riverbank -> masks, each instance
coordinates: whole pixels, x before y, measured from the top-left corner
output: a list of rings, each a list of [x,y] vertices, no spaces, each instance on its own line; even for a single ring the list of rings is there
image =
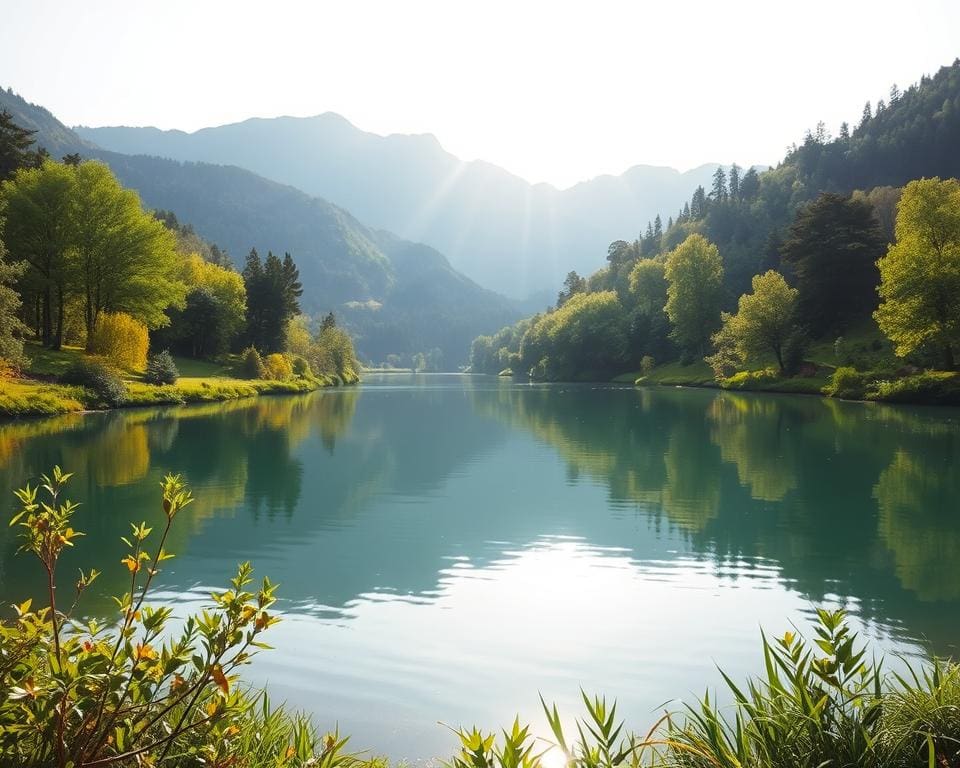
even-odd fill
[[[901,374],[879,371],[859,371],[852,367],[836,367],[818,366],[814,375],[790,377],[779,376],[773,368],[740,372],[726,379],[717,380],[706,363],[696,363],[685,366],[678,363],[669,363],[647,372],[628,372],[615,377],[613,381],[619,383],[631,383],[637,386],[671,386],[718,389],[734,391],[803,394],[853,401],[924,405],[960,406],[960,373],[945,371],[920,371]]]
[[[321,374],[280,380],[244,379],[234,376],[232,365],[177,357],[175,361],[181,372],[189,375],[181,376],[175,384],[158,386],[145,383],[139,374],[124,374],[125,397],[114,407],[122,408],[214,402],[277,394],[301,394],[322,388],[358,383],[359,377],[346,381],[338,377]],[[0,419],[41,417],[93,410],[106,410],[94,392],[83,387],[58,383],[56,379],[75,361],[83,357],[82,351],[76,348],[68,348],[55,352],[29,345],[27,351],[31,359],[31,367],[22,377],[0,377]]]

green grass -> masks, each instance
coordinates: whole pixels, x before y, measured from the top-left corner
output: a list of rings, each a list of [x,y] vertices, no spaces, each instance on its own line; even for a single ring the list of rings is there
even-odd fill
[[[225,363],[177,357],[175,361],[181,376],[175,385],[156,386],[143,383],[141,374],[128,373],[123,376],[127,394],[121,407],[151,406],[224,401],[261,395],[306,393],[322,387],[356,383],[360,379],[357,375],[346,381],[324,375],[286,380],[248,380],[235,378],[232,373],[233,357]],[[24,347],[31,364],[22,379],[0,379],[0,418],[50,416],[94,408],[96,400],[91,393],[80,387],[51,383],[47,379],[58,377],[73,363],[83,357],[83,349],[76,347],[66,347],[58,351],[47,350],[35,343],[29,343]]]
[[[59,351],[49,350],[34,342],[27,342],[24,346],[24,352],[30,362],[27,372],[30,376],[45,377],[58,377],[64,373],[71,364],[83,356],[83,348],[66,346]]]
[[[8,380],[0,379],[0,416],[19,417],[53,416],[85,409],[87,400],[85,391],[81,388],[24,380]]]
[[[672,362],[655,367],[651,372],[645,375],[639,371],[626,373],[616,377],[613,381],[624,383],[633,383],[644,386],[651,385],[680,386],[707,387],[719,387],[710,368],[703,360],[687,365],[677,362]]]

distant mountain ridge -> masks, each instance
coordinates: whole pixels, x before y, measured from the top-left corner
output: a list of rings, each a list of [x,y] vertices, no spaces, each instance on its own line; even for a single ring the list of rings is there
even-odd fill
[[[237,123],[190,132],[128,127],[76,128],[77,135],[113,151],[236,165],[335,202],[374,227],[390,230],[409,240],[427,243],[447,255],[454,267],[485,286],[518,298],[541,292],[555,293],[570,268],[588,274],[603,265],[608,242],[618,238],[635,239],[658,212],[678,210],[698,185],[707,186],[719,163],[710,163],[682,173],[671,168],[637,165],[618,176],[603,175],[562,190],[546,184],[532,184],[486,161],[462,161],[445,150],[434,136],[397,134],[381,136],[358,129],[342,116],[330,112],[313,117],[254,118]]]
[[[37,131],[35,140],[55,157],[74,152],[107,163],[123,184],[138,191],[147,207],[173,211],[182,222],[192,224],[200,235],[226,249],[238,265],[252,246],[261,251],[290,252],[298,264],[304,286],[303,307],[308,313],[334,311],[355,335],[359,354],[377,363],[391,354],[407,356],[440,348],[445,367],[453,369],[465,360],[470,341],[477,333],[492,332],[521,316],[517,304],[480,286],[454,270],[444,256],[428,246],[407,242],[388,232],[367,227],[342,208],[287,185],[268,180],[240,167],[188,162],[102,150],[61,124],[50,112],[7,90],[0,89],[0,108],[10,112],[18,124]]]

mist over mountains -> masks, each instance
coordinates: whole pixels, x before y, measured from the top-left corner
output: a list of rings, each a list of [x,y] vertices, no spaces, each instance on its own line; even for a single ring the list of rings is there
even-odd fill
[[[36,144],[46,148],[54,158],[76,151],[84,158],[105,161],[124,186],[137,190],[146,207],[173,211],[181,222],[191,224],[200,235],[226,249],[239,268],[252,246],[263,254],[291,252],[298,265],[304,289],[301,305],[311,315],[334,311],[354,337],[359,354],[368,361],[379,362],[394,354],[406,359],[417,353],[439,349],[443,368],[454,370],[465,361],[472,338],[517,320],[525,310],[518,303],[482,287],[452,268],[444,256],[434,249],[364,225],[349,212],[325,200],[235,166],[188,162],[108,151],[78,136],[42,107],[30,103],[10,90],[0,89],[0,110],[11,112],[17,124],[35,131]]]
[[[75,128],[77,135],[111,151],[241,166],[263,176],[332,201],[372,227],[389,230],[404,239],[426,243],[446,255],[453,267],[484,286],[519,299],[535,295],[554,295],[569,269],[588,274],[603,266],[608,242],[618,238],[634,240],[657,213],[676,211],[698,185],[708,186],[718,163],[707,164],[683,173],[671,168],[637,165],[618,176],[604,175],[562,190],[546,184],[533,184],[483,160],[466,162],[445,151],[433,135],[378,135],[358,129],[338,114],[327,113],[313,117],[258,118],[192,132],[125,127]]]

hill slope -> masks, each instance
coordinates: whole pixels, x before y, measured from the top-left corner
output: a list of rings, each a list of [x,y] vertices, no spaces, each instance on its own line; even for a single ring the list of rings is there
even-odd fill
[[[602,265],[609,241],[621,237],[632,240],[658,211],[676,211],[694,187],[708,184],[717,164],[705,165],[685,173],[664,167],[636,166],[619,176],[601,176],[562,191],[545,184],[532,185],[489,162],[464,162],[444,150],[432,135],[377,135],[359,130],[338,114],[328,113],[313,117],[258,119],[188,133],[147,128],[76,128],[77,134],[115,151],[156,155],[181,160],[234,164],[333,201],[355,213],[362,220],[411,240],[428,243],[447,255],[455,267],[483,285],[520,298],[544,290],[555,293],[570,268],[587,274]]]
[[[226,249],[238,263],[253,246],[261,251],[290,252],[298,263],[305,290],[302,302],[306,312],[333,311],[345,318],[357,338],[358,352],[366,358],[377,361],[392,353],[405,356],[439,347],[449,368],[463,362],[471,338],[477,333],[493,331],[519,316],[515,304],[456,273],[440,253],[364,226],[345,210],[296,189],[266,179],[241,168],[203,163],[184,163],[153,157],[129,155],[98,149],[58,122],[49,112],[8,91],[0,90],[0,108],[11,112],[17,122],[37,130],[37,143],[48,148],[55,157],[70,151],[106,162],[124,185],[137,190],[148,208],[172,210],[182,222],[190,222],[199,234]]]

